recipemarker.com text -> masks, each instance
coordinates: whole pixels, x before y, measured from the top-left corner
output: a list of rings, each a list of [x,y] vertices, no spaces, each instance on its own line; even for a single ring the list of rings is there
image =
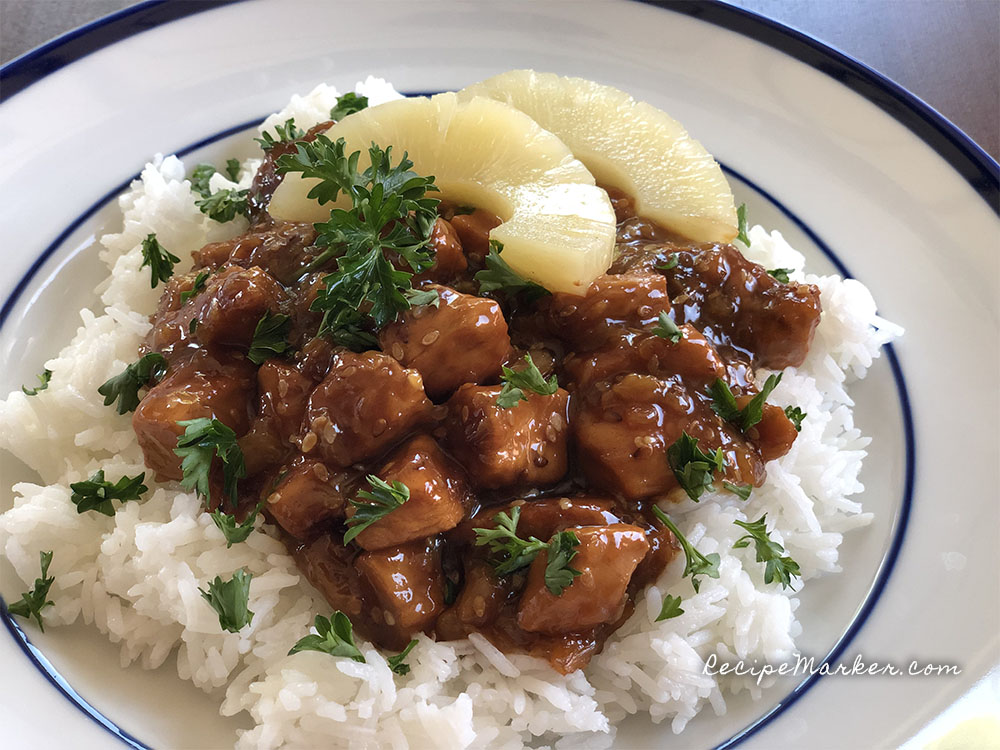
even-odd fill
[[[851,663],[822,661],[813,656],[799,655],[795,661],[778,664],[747,662],[741,659],[730,661],[723,660],[713,653],[708,656],[702,673],[709,675],[755,676],[758,686],[766,678],[776,676],[799,676],[819,674],[825,676],[909,676],[913,677],[956,676],[963,672],[959,665],[912,660],[908,663],[900,664],[874,661],[866,662],[861,654],[857,655]]]

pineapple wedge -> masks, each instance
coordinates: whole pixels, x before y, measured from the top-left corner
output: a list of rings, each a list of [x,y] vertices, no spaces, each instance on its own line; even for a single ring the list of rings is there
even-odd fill
[[[504,243],[503,258],[517,273],[555,292],[583,294],[591,282],[609,267],[614,253],[616,224],[614,212],[606,193],[595,185],[594,178],[559,138],[546,131],[520,110],[486,97],[468,97],[461,103],[454,92],[435,96],[407,98],[365,109],[336,123],[325,134],[332,140],[344,137],[349,151],[362,151],[359,169],[366,169],[367,149],[372,141],[383,147],[393,145],[397,160],[406,150],[418,174],[433,175],[443,198],[482,208],[495,214],[504,222],[491,232],[491,238]],[[305,197],[316,181],[289,173],[273,195],[268,211],[276,219],[321,222],[329,218],[330,205],[323,206]]]
[[[690,137],[681,124],[662,111],[619,90],[589,80],[527,70],[506,72],[459,91],[462,100],[484,95],[515,106],[564,141],[601,184],[623,190],[635,199],[640,214],[691,240],[729,242],[737,235],[737,220],[732,192],[718,164],[700,143]]]

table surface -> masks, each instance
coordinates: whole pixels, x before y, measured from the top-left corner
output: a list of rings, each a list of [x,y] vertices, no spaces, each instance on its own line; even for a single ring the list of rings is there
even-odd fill
[[[860,60],[923,99],[970,136],[995,159],[1000,153],[1000,0],[787,0],[728,0],[732,4],[762,14],[804,32]],[[0,63],[4,63],[66,31],[133,4],[133,0],[0,0]]]

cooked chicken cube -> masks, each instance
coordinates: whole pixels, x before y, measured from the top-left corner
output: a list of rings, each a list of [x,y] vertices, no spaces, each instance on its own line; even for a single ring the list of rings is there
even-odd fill
[[[798,435],[797,430],[782,408],[772,404],[764,403],[761,421],[749,429],[748,435],[754,442],[758,448],[764,461],[768,461],[781,457],[788,452]],[[742,409],[753,397],[749,395],[736,398],[738,407]]]
[[[258,414],[270,420],[272,428],[286,444],[298,432],[311,392],[316,384],[290,364],[278,359],[271,359],[264,362],[257,372],[257,383],[259,399]]]
[[[420,282],[430,280],[440,283],[450,283],[466,271],[468,264],[460,241],[454,229],[450,223],[439,217],[433,227],[430,239],[429,248],[434,259],[433,265],[428,270],[415,275],[413,279],[415,287]]]
[[[409,497],[403,504],[368,527],[355,538],[365,550],[376,550],[399,545],[417,539],[422,539],[453,528],[463,519],[472,501],[462,468],[442,451],[430,436],[419,435],[400,447],[377,473],[386,483],[401,482],[409,489]],[[354,514],[354,506],[348,508],[348,517]]]
[[[385,327],[379,337],[382,349],[397,359],[405,366],[414,368],[421,373],[427,394],[434,399],[445,398],[464,383],[481,383],[498,377],[510,346],[506,323],[499,305],[493,300],[460,293],[445,286],[429,285],[423,289],[437,291],[439,298],[438,306],[420,305],[401,313],[399,320]]]
[[[298,439],[302,453],[316,455],[332,466],[345,467],[366,459],[375,458],[399,439],[429,419],[431,404],[424,394],[422,379],[416,370],[404,369],[390,356],[377,352],[355,353],[346,350],[335,355],[326,378],[312,391]]]
[[[455,215],[449,220],[456,233],[467,256],[475,261],[477,265],[482,265],[483,260],[490,250],[489,241],[489,233],[501,223],[500,219],[492,213],[477,208],[472,213]]]
[[[297,564],[311,584],[316,587],[328,602],[332,610],[339,610],[347,614],[356,627],[368,624],[368,611],[371,607],[365,607],[366,591],[358,572],[353,565],[354,552],[346,548],[330,535],[321,535],[307,544],[292,547]]]
[[[238,266],[229,266],[208,279],[204,290],[194,301],[194,314],[198,321],[194,336],[204,346],[222,345],[245,348],[250,346],[257,324],[266,311],[277,312],[287,297],[287,293],[275,279],[264,271],[255,267],[245,269]]]
[[[249,411],[254,391],[254,369],[246,360],[219,361],[201,352],[188,364],[170,370],[162,381],[149,390],[133,414],[132,423],[147,466],[155,472],[160,481],[182,479],[181,458],[174,453],[178,438],[186,430],[178,422],[200,418],[215,418],[234,430],[238,437],[249,430]]]
[[[636,567],[650,549],[644,529],[628,524],[615,524],[608,526],[595,526],[570,529],[580,541],[568,565],[581,573],[559,595],[552,593],[546,584],[547,551],[541,552],[530,565],[526,585],[518,606],[517,623],[523,630],[554,635],[580,631],[618,620],[623,615],[627,585]]]
[[[444,607],[443,575],[440,564],[440,555],[435,542],[418,541],[401,546],[361,554],[355,561],[355,567],[373,591],[379,606],[371,615],[373,620],[382,622],[407,638],[432,626]]]
[[[468,384],[461,387],[449,401],[446,422],[447,446],[467,471],[473,484],[484,489],[512,486],[547,486],[559,481],[567,472],[567,406],[569,394],[562,388],[549,397],[528,392],[526,401],[521,401],[511,408],[500,408],[496,402],[501,390],[500,386],[483,387]]]
[[[320,462],[300,455],[280,469],[276,477],[265,488],[261,498],[267,501],[266,509],[278,525],[295,538],[305,539],[312,530],[326,522],[344,517],[348,499],[355,494],[360,478],[356,472],[332,472]]]
[[[208,244],[193,254],[196,266],[215,269],[227,264],[248,268],[254,266],[261,268],[286,285],[297,281],[303,267],[311,260],[317,249],[311,245],[316,237],[316,231],[311,223],[275,222],[257,226],[246,234],[225,241]]]

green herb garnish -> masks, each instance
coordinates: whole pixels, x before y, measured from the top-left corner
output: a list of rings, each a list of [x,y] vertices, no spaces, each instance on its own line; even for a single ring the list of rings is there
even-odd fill
[[[142,253],[143,261],[140,268],[149,266],[151,274],[151,288],[156,288],[159,282],[166,282],[173,274],[173,268],[181,260],[169,252],[158,242],[155,233],[150,233],[142,242]]]
[[[255,364],[259,365],[269,358],[283,354],[289,347],[286,337],[292,325],[291,319],[286,315],[266,310],[257,324],[247,358]]]
[[[801,426],[803,421],[808,414],[804,412],[798,406],[789,406],[785,408],[784,412],[786,416],[793,424],[797,432],[801,431]]]
[[[520,370],[514,370],[506,366],[502,367],[501,381],[503,386],[496,400],[497,406],[504,409],[514,407],[521,401],[528,401],[525,390],[541,395],[553,395],[558,389],[557,377],[553,374],[547,381],[534,363],[529,352],[524,358],[528,366]]]
[[[741,204],[737,210],[738,226],[738,230],[737,239],[741,241],[745,246],[749,247],[750,241],[747,234],[748,226],[747,218],[746,214],[747,212],[745,204]]]
[[[297,140],[303,138],[306,133],[295,125],[293,118],[285,121],[284,125],[279,125],[275,127],[276,136],[272,136],[268,131],[263,132],[261,138],[255,138],[255,140],[260,146],[262,150],[266,153],[272,150],[277,145]]]
[[[760,391],[741,410],[737,406],[736,400],[729,387],[722,379],[718,379],[709,387],[713,400],[712,408],[720,417],[737,425],[744,433],[761,421],[763,414],[763,409],[766,399],[780,382],[783,373],[769,375]]]
[[[235,633],[252,622],[254,614],[248,607],[249,595],[249,589],[253,574],[241,568],[233,573],[232,578],[228,581],[223,581],[220,576],[216,576],[215,580],[209,583],[208,590],[198,588],[203,597],[218,615],[220,627],[229,632]]]
[[[336,105],[330,111],[330,119],[334,121],[338,121],[349,115],[362,110],[368,107],[368,97],[359,95],[352,92],[348,92],[338,98]]]
[[[180,484],[187,489],[194,489],[206,499],[210,493],[209,476],[213,455],[217,455],[223,463],[224,491],[234,506],[237,501],[237,481],[247,475],[242,451],[237,442],[235,431],[216,419],[198,418],[176,422],[186,430],[178,439],[174,453],[183,458],[182,465],[183,478]]]
[[[561,531],[554,535],[548,544],[548,554],[544,576],[545,585],[549,592],[556,596],[561,595],[566,588],[571,585],[575,577],[581,575],[581,571],[572,568],[569,564],[579,552],[575,549],[580,543],[579,539],[573,531]]]
[[[366,478],[373,491],[359,491],[357,496],[363,500],[349,499],[350,503],[355,507],[355,513],[346,521],[348,529],[344,536],[344,545],[348,544],[359,534],[374,523],[400,507],[409,499],[410,493],[409,488],[401,482],[393,481],[391,485],[375,475],[368,475]]]
[[[682,599],[678,596],[673,596],[668,594],[664,597],[660,612],[654,621],[659,622],[682,615],[684,611],[681,607]]]
[[[692,500],[697,502],[705,490],[714,491],[713,476],[715,472],[720,472],[724,469],[726,462],[721,448],[717,448],[713,454],[706,454],[698,448],[698,440],[683,431],[681,437],[667,449],[667,457],[669,464],[678,482]]]
[[[151,381],[158,383],[167,371],[168,365],[163,355],[157,352],[150,352],[126,367],[122,373],[109,379],[98,388],[98,393],[104,397],[104,405],[109,406],[117,401],[117,414],[125,414],[135,410],[139,403],[138,391]]]
[[[115,510],[112,500],[117,500],[123,503],[132,500],[138,500],[148,489],[143,483],[145,476],[144,472],[134,477],[123,476],[117,483],[106,482],[104,471],[100,469],[85,481],[77,482],[70,485],[72,491],[71,500],[80,514],[89,511],[94,511],[109,516],[114,516]]]
[[[33,589],[21,595],[21,600],[10,604],[7,608],[10,614],[25,618],[34,617],[41,631],[45,632],[41,612],[45,607],[54,605],[54,602],[48,599],[48,594],[55,577],[48,577],[48,571],[53,555],[53,551],[39,551],[41,576],[34,581]]]
[[[719,566],[721,559],[718,553],[703,555],[695,549],[677,527],[661,509],[654,505],[652,509],[654,514],[674,535],[680,544],[685,555],[685,566],[682,577],[690,576],[695,593],[699,591],[700,583],[698,576],[704,576],[719,579]]]
[[[791,576],[801,577],[799,565],[790,556],[784,555],[785,551],[783,546],[771,540],[766,529],[766,512],[761,518],[754,522],[733,521],[735,524],[749,532],[734,543],[734,548],[744,548],[749,546],[751,542],[755,545],[756,562],[765,562],[764,583],[769,584],[776,580],[780,582],[783,588],[791,587]]]
[[[48,388],[52,375],[52,371],[45,369],[41,374],[36,376],[40,382],[38,386],[30,389],[22,385],[22,389],[23,393],[28,396],[34,396]]]
[[[474,277],[479,283],[479,293],[502,291],[509,296],[519,296],[526,302],[531,302],[551,293],[540,285],[523,278],[514,271],[501,257],[503,244],[495,240],[489,240],[490,250],[485,259],[486,268],[476,273]]]
[[[779,268],[768,270],[767,273],[781,283],[785,284],[789,283],[789,273],[793,272],[794,269],[788,268]]]
[[[403,651],[396,655],[388,657],[387,661],[390,668],[394,673],[402,676],[410,673],[410,666],[404,661],[411,651],[418,643],[417,639],[412,639],[408,644]]]
[[[191,289],[181,292],[180,297],[181,304],[184,304],[203,290],[210,275],[210,271],[203,271],[198,273],[192,285]]]
[[[333,612],[329,619],[320,615],[315,616],[314,625],[317,632],[303,637],[289,650],[288,655],[303,651],[317,651],[334,656],[346,657],[358,662],[365,663],[365,658],[355,644],[352,624],[349,618],[342,612],[338,610]]]
[[[738,485],[728,481],[723,481],[722,484],[725,489],[732,493],[737,495],[741,499],[745,501],[750,497],[753,487],[750,483]]]
[[[212,193],[209,184],[210,179],[217,171],[213,165],[203,163],[195,167],[190,178],[191,187],[193,191],[206,198]]]
[[[683,332],[665,312],[661,311],[658,316],[658,321],[651,331],[660,338],[667,339],[676,344],[683,338]]]
[[[202,213],[206,214],[209,218],[220,223],[225,223],[231,221],[238,215],[245,215],[248,208],[248,190],[224,188],[201,199],[195,201],[196,205]]]
[[[431,289],[427,290],[421,289],[411,289],[403,293],[411,307],[430,305],[436,308],[440,308],[440,296],[437,290]]]
[[[225,170],[228,178],[233,182],[238,182],[239,174],[241,168],[240,163],[237,159],[232,158],[227,160]]]
[[[220,507],[210,514],[213,521],[223,534],[227,542],[227,549],[238,543],[245,541],[253,531],[256,519],[266,501],[261,501],[246,518],[239,524],[234,516],[224,512]]]
[[[669,255],[665,263],[656,265],[655,268],[659,270],[670,270],[678,266],[679,260],[679,254],[675,252]]]

